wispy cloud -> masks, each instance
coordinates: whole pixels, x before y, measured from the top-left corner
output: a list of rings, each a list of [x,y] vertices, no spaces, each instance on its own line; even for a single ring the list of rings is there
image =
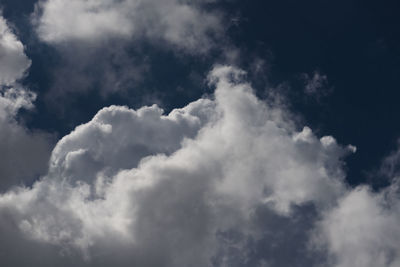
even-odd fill
[[[33,181],[40,174],[46,170],[51,147],[51,139],[49,135],[43,133],[30,131],[17,121],[17,115],[20,109],[29,109],[33,108],[33,101],[37,98],[35,94],[22,86],[19,82],[24,76],[30,66],[31,62],[26,56],[24,52],[24,46],[17,38],[3,17],[0,15],[0,123],[0,153],[2,156],[0,163],[0,191],[4,191],[11,186],[28,181]]]

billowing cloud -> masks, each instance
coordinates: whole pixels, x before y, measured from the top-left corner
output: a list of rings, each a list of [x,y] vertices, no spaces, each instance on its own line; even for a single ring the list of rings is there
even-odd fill
[[[318,137],[308,126],[300,127],[295,115],[282,106],[278,94],[274,103],[259,99],[245,78],[246,72],[231,66],[215,66],[206,79],[215,92],[165,114],[157,105],[133,109],[123,106],[111,106],[100,109],[93,118],[59,140],[53,150],[49,133],[28,129],[19,116],[21,110],[33,109],[36,95],[21,84],[31,63],[11,26],[0,15],[0,176],[0,266],[266,266],[391,267],[400,266],[400,245],[399,148],[384,159],[379,173],[389,185],[378,190],[364,184],[354,187],[347,184],[344,157],[357,151],[355,147],[341,145],[331,136]],[[59,86],[59,91],[96,89],[105,94],[122,89],[129,90],[151,68],[147,60],[149,50],[182,52],[204,56],[218,45],[217,40],[223,43],[223,17],[206,5],[214,0],[38,0],[32,19],[36,32],[41,40],[55,47],[61,56],[60,65],[54,67],[53,87]],[[316,71],[302,76],[306,94],[318,100],[330,92],[327,75]],[[240,50],[227,45],[222,53],[233,62],[239,62]],[[264,62],[259,60],[250,65],[258,75]]]
[[[360,185],[354,188],[349,188],[343,196],[339,198],[337,204],[334,208],[324,211],[313,232],[313,242],[315,246],[327,253],[327,261],[330,266],[346,267],[349,266],[359,267],[386,266],[392,267],[400,265],[400,232],[398,228],[400,221],[399,173],[398,171],[400,151],[398,146],[397,149],[393,151],[382,160],[380,170],[371,172],[372,179],[376,179],[375,184],[375,190],[368,185]]]
[[[32,132],[27,129],[17,121],[17,115],[19,110],[23,108],[28,109],[33,108],[33,102],[37,96],[34,93],[22,87],[18,82],[25,74],[31,63],[24,53],[24,49],[23,44],[19,41],[6,22],[4,18],[0,16],[0,130],[0,154],[3,155],[0,165],[0,192],[11,186],[28,181],[31,182],[40,174],[46,170],[47,166],[47,162],[50,152],[50,136],[46,134],[38,132]]]
[[[10,245],[1,244],[9,254],[8,263],[18,267],[33,264],[49,265],[106,266],[113,264],[119,266],[265,266],[271,265],[290,266],[313,265],[321,260],[309,246],[309,235],[319,214],[337,206],[337,200],[346,196],[342,158],[355,148],[339,146],[332,136],[317,138],[308,127],[298,132],[291,115],[280,108],[261,101],[253,94],[251,86],[243,81],[243,72],[232,67],[218,66],[209,75],[210,84],[216,88],[212,98],[203,98],[165,116],[157,106],[144,107],[137,110],[114,106],[102,109],[91,121],[78,127],[70,134],[61,139],[53,151],[48,174],[31,187],[19,187],[0,196],[0,231],[16,237]],[[23,252],[26,257],[14,256],[16,247],[33,248],[33,252]],[[282,250],[297,256],[296,260],[276,252]]]
[[[351,266],[358,267],[387,266],[393,267],[400,265],[400,232],[398,228],[400,221],[400,201],[399,197],[398,184],[394,183],[392,186],[376,193],[372,192],[367,186],[361,186],[347,193],[339,202],[338,206],[325,214],[322,221],[318,225],[318,229],[316,237],[316,244],[326,246],[329,255],[329,261],[331,265],[343,267]]]
[[[57,43],[67,41],[74,41],[95,42],[117,37],[118,38],[140,39],[145,38],[151,41],[156,41],[195,53],[204,52],[213,46],[212,35],[219,34],[222,29],[220,18],[217,14],[206,12],[199,7],[200,3],[208,1],[149,0],[145,1],[137,0],[91,0],[87,1],[73,0],[41,0],[34,15],[34,21],[37,26],[37,32],[44,41],[51,43]]]

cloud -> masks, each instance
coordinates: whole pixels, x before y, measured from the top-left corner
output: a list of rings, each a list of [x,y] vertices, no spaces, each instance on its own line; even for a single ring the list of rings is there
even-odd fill
[[[36,25],[39,36],[44,41],[55,44],[67,41],[95,42],[115,38],[141,39],[145,38],[151,41],[160,42],[177,48],[195,53],[202,53],[214,46],[212,36],[221,32],[222,28],[219,14],[206,12],[199,7],[205,1],[151,0],[144,1],[136,0],[124,0],[120,1],[114,0],[89,1],[69,0],[41,0],[37,5],[36,11],[33,16],[33,20]]]
[[[161,153],[170,154],[179,148],[183,137],[194,137],[198,130],[203,126],[210,115],[213,103],[205,99],[201,99],[182,109],[175,109],[167,116],[162,116],[163,110],[156,106],[144,107],[136,111],[126,108],[128,107],[113,106],[100,110],[91,122],[77,127],[73,132],[59,141],[52,154],[50,172],[57,176],[68,177],[75,180],[87,180],[91,183],[98,171],[104,171],[106,166],[107,173],[114,174],[120,170],[136,167],[139,162],[143,157]]]
[[[57,104],[62,97],[65,102],[65,95],[69,93],[84,93],[96,91],[103,97],[111,95],[117,92],[123,94],[128,92],[133,89],[137,92],[136,96],[144,94],[138,90],[139,85],[147,76],[151,69],[148,61],[148,57],[142,53],[138,47],[133,48],[123,40],[118,39],[106,44],[93,44],[91,45],[79,42],[74,42],[64,46],[57,46],[60,61],[56,63],[51,71],[51,87],[47,97],[50,102],[56,102],[58,108],[62,108]]]
[[[318,245],[325,244],[329,253],[331,265],[343,267],[352,266],[356,267],[383,266],[399,266],[400,262],[400,232],[398,228],[400,221],[400,200],[398,196],[398,185],[395,183],[380,192],[374,193],[366,186],[361,186],[347,193],[339,202],[338,206],[326,214],[318,226]]]
[[[379,177],[382,180],[386,180],[390,181],[399,177],[400,172],[400,139],[398,140],[397,141],[397,145],[396,149],[392,151],[385,157],[383,159],[381,163],[380,168],[375,175]]]
[[[37,176],[45,171],[47,167],[47,162],[51,148],[51,137],[47,134],[35,131],[30,131],[17,121],[17,116],[20,109],[31,109],[36,96],[33,92],[25,89],[18,81],[23,78],[31,63],[24,53],[24,48],[21,42],[17,38],[7,24],[4,18],[0,16],[0,112],[0,154],[3,155],[0,165],[0,192],[13,185],[25,182],[32,182]]]
[[[182,55],[200,58],[207,57],[209,52],[219,49],[226,40],[224,33],[224,16],[214,8],[209,8],[214,1],[204,0],[188,1],[174,0],[91,0],[87,1],[75,0],[40,0],[36,5],[35,11],[31,16],[34,27],[39,39],[51,45],[60,56],[52,68],[51,87],[47,94],[46,103],[53,108],[63,109],[57,104],[60,98],[67,99],[66,94],[81,93],[97,93],[104,98],[117,94],[124,95],[134,92],[136,103],[154,95],[147,87],[154,87],[147,81],[160,78],[155,76],[160,64],[170,65],[170,59],[166,62],[155,62],[161,55],[175,56],[179,59],[174,64],[183,60]],[[166,92],[160,90],[154,94]]]
[[[208,78],[211,86],[216,86],[213,98],[202,98],[166,115],[156,105],[133,110],[126,107],[113,106],[102,109],[88,123],[81,125],[59,141],[52,153],[48,173],[30,187],[17,186],[0,195],[0,231],[3,237],[0,247],[4,264],[15,266],[38,264],[45,266],[107,266],[111,264],[118,266],[279,266],[396,266],[400,263],[399,252],[399,209],[398,186],[396,178],[389,187],[374,192],[367,186],[351,188],[345,184],[342,158],[349,152],[356,152],[353,146],[341,147],[330,135],[318,139],[307,126],[298,132],[291,114],[278,106],[261,101],[253,94],[251,86],[244,81],[244,72],[229,66],[220,66],[213,69]],[[19,108],[30,108],[35,95],[21,88],[8,87],[1,97],[2,135],[12,147],[1,170],[12,174],[4,177],[22,177],[21,170],[7,160],[34,157],[22,149],[30,148],[36,158],[44,144],[44,135],[29,132],[14,119]],[[41,165],[31,160],[31,168]],[[15,178],[8,181],[17,185]],[[20,144],[21,150],[15,149]]]
[[[358,267],[381,266],[399,266],[400,262],[400,232],[398,228],[400,221],[399,175],[398,170],[400,152],[397,145],[397,149],[392,151],[382,160],[380,169],[371,171],[370,176],[378,181],[374,181],[375,190],[369,185],[361,185],[354,188],[348,188],[343,196],[338,199],[337,205],[330,209],[323,212],[320,220],[317,221],[314,231],[313,241],[315,246],[326,252],[328,261],[331,266],[345,267],[350,266]]]
[[[328,86],[328,80],[327,75],[322,74],[318,71],[314,71],[312,75],[310,75],[306,73],[302,74],[302,76],[305,85],[304,90],[307,95],[316,97],[318,99],[325,96],[329,95],[332,92],[333,88]]]
[[[23,44],[19,41],[7,24],[4,18],[0,15],[0,62],[1,60],[0,69],[0,82],[1,86],[14,84],[15,81],[23,77],[25,71],[30,67],[31,61],[25,56]]]
[[[156,105],[135,110],[114,106],[102,109],[90,122],[79,126],[71,133],[60,140],[53,151],[48,174],[31,187],[19,187],[0,195],[0,231],[16,236],[10,245],[0,243],[9,253],[8,262],[16,266],[25,266],[27,257],[30,264],[88,266],[133,266],[261,266],[278,264],[282,266],[312,265],[322,258],[308,249],[309,235],[320,212],[331,209],[346,193],[342,158],[354,149],[338,145],[333,137],[317,138],[308,127],[297,132],[296,123],[286,111],[262,101],[255,96],[250,85],[244,81],[244,72],[229,66],[217,66],[211,72],[208,79],[215,92],[212,98],[202,98],[181,109],[176,109],[166,116]],[[34,252],[24,251],[24,257],[14,256],[17,247],[34,247]],[[299,257],[296,261],[283,255],[275,255],[282,250]]]
[[[395,151],[383,161],[381,172],[390,178],[390,185],[375,192],[366,185],[353,188],[346,184],[343,157],[356,150],[354,146],[342,146],[331,136],[317,137],[308,126],[299,130],[295,116],[277,103],[264,102],[256,97],[250,84],[245,81],[245,72],[230,66],[216,66],[208,76],[209,85],[216,88],[214,94],[166,114],[156,105],[143,107],[135,110],[120,106],[102,108],[90,121],[79,126],[57,143],[50,155],[51,137],[46,133],[29,130],[19,121],[18,114],[21,109],[32,109],[36,95],[20,84],[31,63],[24,53],[24,46],[0,16],[0,59],[6,64],[0,64],[0,154],[7,155],[0,162],[0,262],[7,266],[253,266],[332,266],[341,267],[396,266],[400,264],[398,164],[399,151]],[[215,39],[223,30],[219,15],[200,8],[204,1],[118,1],[112,0],[90,1],[40,0],[32,17],[39,37],[62,52],[65,65],[63,71],[58,70],[59,83],[77,88],[89,88],[101,82],[111,91],[126,87],[133,80],[139,79],[147,69],[146,61],[129,55],[128,46],[143,41],[177,51],[203,55],[215,46]],[[303,76],[306,94],[319,98],[329,93],[327,76],[317,71]]]
[[[34,99],[32,94],[21,89],[14,89],[9,89],[4,93],[0,94],[0,154],[3,155],[0,165],[0,192],[11,186],[23,183],[30,183],[39,177],[38,176],[46,171],[47,167],[47,163],[51,149],[52,137],[48,134],[38,131],[31,131],[27,129],[16,120],[17,112],[19,108],[26,107],[25,105],[31,105],[31,101]]]

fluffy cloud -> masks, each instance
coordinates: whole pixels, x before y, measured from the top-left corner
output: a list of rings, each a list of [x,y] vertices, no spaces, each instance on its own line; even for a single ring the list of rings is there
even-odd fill
[[[119,266],[266,266],[270,265],[291,266],[312,265],[321,259],[308,249],[309,234],[319,213],[336,207],[337,201],[346,195],[346,187],[343,182],[342,159],[353,147],[341,147],[331,136],[317,138],[307,126],[299,132],[289,113],[260,100],[253,94],[251,86],[243,81],[244,72],[228,66],[215,67],[209,77],[210,84],[216,87],[213,98],[198,100],[165,116],[157,106],[146,107],[136,110],[114,106],[103,109],[89,122],[78,127],[70,134],[61,139],[53,151],[48,174],[31,187],[14,189],[0,196],[0,231],[16,237],[10,245],[0,244],[9,255],[7,262],[15,266],[25,266],[28,257],[29,264],[91,266],[107,266],[111,264]],[[33,252],[23,252],[26,257],[14,256],[16,247],[33,248]],[[296,260],[277,252],[284,251],[296,256]]]
[[[35,99],[35,94],[23,88],[17,81],[23,77],[31,62],[24,53],[24,47],[11,30],[2,16],[0,16],[0,120],[0,154],[4,156],[0,162],[0,191],[2,191],[10,186],[35,179],[41,173],[45,171],[50,151],[50,139],[49,135],[38,132],[32,132],[27,129],[17,121],[17,115],[20,108],[29,109],[33,107],[32,103]]]
[[[314,245],[327,253],[327,260],[331,266],[345,267],[350,266],[358,267],[387,266],[392,267],[400,265],[400,232],[398,228],[400,221],[399,173],[398,171],[400,150],[398,146],[397,149],[393,151],[382,160],[380,169],[371,173],[371,178],[378,180],[373,182],[381,188],[373,190],[369,185],[361,185],[354,188],[349,188],[344,195],[340,198],[334,208],[322,212],[321,218],[315,225],[313,241]]]
[[[205,97],[166,114],[155,105],[133,110],[127,107],[113,106],[102,109],[88,122],[80,126],[59,141],[50,154],[49,134],[29,130],[17,119],[20,109],[32,109],[36,95],[19,84],[30,65],[23,46],[4,19],[0,16],[0,154],[5,155],[0,163],[0,263],[6,266],[308,266],[364,267],[400,265],[400,204],[398,175],[399,149],[383,161],[381,172],[389,178],[391,185],[378,191],[366,186],[352,188],[346,184],[343,157],[356,150],[353,146],[340,146],[332,136],[317,137],[308,126],[300,130],[292,114],[281,107],[258,99],[244,79],[245,72],[228,66],[216,66],[207,78],[216,91],[210,98]],[[82,84],[81,88],[93,86],[93,80],[86,79],[87,71],[94,71],[94,80],[116,90],[118,82],[124,84],[147,68],[138,66],[126,53],[126,43],[141,40],[186,52],[203,54],[214,46],[214,37],[223,31],[219,14],[204,11],[200,6],[208,1],[148,0],[87,0],[39,0],[33,19],[40,38],[58,48],[68,60],[63,72],[57,71],[62,83],[70,85],[70,80]],[[327,94],[327,77],[317,72],[304,76],[305,92],[318,98]],[[123,72],[117,74],[111,65]]]
[[[209,76],[210,84],[216,88],[212,98],[203,98],[166,115],[156,105],[133,110],[126,107],[113,106],[100,110],[91,121],[78,127],[59,141],[52,153],[48,173],[30,187],[16,187],[0,195],[0,233],[4,237],[0,243],[0,255],[3,263],[12,266],[28,266],[34,264],[45,266],[132,266],[335,266],[339,267],[362,266],[397,266],[400,262],[400,234],[398,230],[400,205],[397,179],[388,187],[376,192],[365,186],[351,188],[345,184],[342,159],[347,153],[356,151],[353,146],[341,147],[330,135],[318,139],[307,126],[298,132],[291,115],[281,108],[261,101],[253,94],[251,86],[243,81],[244,72],[228,66],[215,67]],[[20,108],[31,106],[34,96],[25,90],[8,88],[1,98],[4,120]],[[5,134],[21,138],[22,131],[31,142],[34,137],[14,121],[12,125],[21,132]]]
[[[392,267],[400,265],[400,232],[398,228],[400,221],[400,203],[398,187],[396,183],[391,186],[377,193],[372,192],[370,188],[362,186],[348,192],[339,202],[338,206],[326,213],[323,219],[318,225],[318,229],[315,242],[319,245],[325,245],[329,253],[330,265],[343,267],[352,266],[357,267],[388,266]]]
[[[105,171],[109,174],[114,174],[120,170],[136,167],[139,161],[144,157],[160,153],[170,154],[179,148],[183,137],[194,137],[197,132],[205,123],[211,114],[213,103],[205,98],[189,104],[186,108],[173,110],[168,116],[162,116],[163,111],[155,105],[148,107],[144,107],[136,111],[123,107],[113,106],[100,110],[91,122],[78,127],[70,134],[59,141],[52,154],[50,172],[59,177],[70,177],[75,180],[85,180],[92,182],[99,171]]]
[[[143,1],[139,0],[91,0],[87,1],[73,0],[41,0],[33,17],[40,37],[50,43],[57,43],[65,41],[97,41],[115,37],[121,38],[138,39],[145,38],[149,40],[166,43],[175,47],[196,53],[206,51],[214,45],[211,36],[217,34],[222,30],[220,17],[216,14],[203,11],[199,6],[204,1],[152,0]]]

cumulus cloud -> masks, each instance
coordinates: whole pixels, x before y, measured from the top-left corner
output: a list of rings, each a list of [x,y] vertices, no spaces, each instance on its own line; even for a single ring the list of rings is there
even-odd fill
[[[126,107],[113,106],[102,109],[88,123],[81,125],[59,141],[52,153],[47,174],[30,187],[21,186],[8,190],[0,195],[0,233],[4,237],[0,243],[0,255],[4,264],[11,266],[30,266],[35,263],[44,266],[133,266],[335,266],[339,267],[362,266],[398,266],[400,262],[398,229],[400,205],[398,183],[396,178],[389,187],[374,191],[366,185],[352,188],[344,183],[343,157],[356,150],[353,146],[340,146],[332,136],[318,138],[307,126],[299,131],[292,115],[280,107],[261,101],[253,94],[251,86],[244,79],[245,72],[228,66],[218,66],[213,69],[208,78],[215,91],[213,97],[200,99],[165,115],[161,109],[155,105],[133,110]],[[25,90],[9,88],[1,97],[2,116],[12,118],[19,108],[31,106],[35,96]],[[15,121],[6,125],[14,125],[5,137],[15,136],[19,138],[15,143],[23,143],[21,133],[31,142],[34,136]],[[392,164],[395,160],[396,152],[388,157]],[[20,131],[9,133],[13,128]]]
[[[355,148],[339,146],[333,137],[317,138],[308,127],[298,132],[295,123],[287,112],[260,100],[253,94],[251,86],[243,80],[244,72],[229,66],[220,66],[213,69],[208,78],[215,91],[213,98],[202,98],[181,109],[176,109],[166,116],[156,105],[135,110],[114,106],[102,109],[91,121],[78,127],[59,141],[52,153],[48,174],[31,187],[20,187],[0,195],[0,230],[16,237],[11,245],[0,244],[13,256],[17,247],[34,247],[33,254],[25,253],[26,257],[8,256],[8,262],[16,266],[25,266],[27,256],[30,264],[52,265],[105,266],[112,264],[119,266],[274,266],[300,266],[317,264],[322,257],[309,248],[309,235],[320,212],[330,210],[338,205],[337,200],[346,196],[342,158]],[[286,252],[298,257],[294,259],[277,252]]]
[[[278,103],[265,102],[256,97],[250,84],[245,81],[245,72],[230,66],[217,66],[208,75],[209,86],[215,87],[214,95],[200,99],[167,114],[155,104],[134,110],[123,106],[112,106],[101,109],[90,121],[77,127],[58,142],[50,154],[51,141],[49,134],[29,130],[17,119],[20,109],[34,109],[35,94],[20,84],[31,63],[24,53],[24,47],[5,20],[0,17],[0,153],[4,156],[0,163],[0,263],[6,266],[302,266],[371,267],[400,265],[400,204],[398,175],[399,149],[383,160],[381,172],[389,177],[390,185],[377,191],[365,185],[353,188],[346,184],[343,158],[357,149],[352,146],[342,146],[331,136],[317,137],[309,127],[299,128],[294,116]],[[203,54],[215,46],[215,39],[223,30],[219,14],[205,11],[200,5],[213,1],[141,0],[39,0],[33,18],[37,33],[42,40],[57,47],[64,57],[64,69],[57,69],[60,84],[67,84],[73,88],[88,88],[101,83],[111,91],[123,88],[133,79],[138,79],[147,68],[145,62],[128,55],[127,42],[131,45],[140,40],[187,53]],[[306,93],[318,99],[329,93],[327,76],[317,71],[303,76]],[[87,79],[88,71],[95,78]]]
[[[353,266],[358,267],[387,266],[392,267],[400,265],[400,232],[398,228],[400,221],[400,205],[399,174],[398,170],[399,162],[399,146],[393,151],[382,160],[379,171],[374,171],[370,174],[373,178],[378,180],[378,189],[374,189],[367,185],[361,185],[354,188],[349,188],[342,197],[339,198],[336,206],[322,213],[321,219],[316,223],[316,227],[313,231],[313,242],[315,246],[327,253],[327,261],[330,266],[337,266],[342,267]]]
[[[316,241],[320,245],[325,245],[329,254],[329,261],[331,265],[343,267],[352,266],[358,267],[381,266],[399,266],[400,262],[400,232],[398,228],[400,221],[400,204],[398,184],[394,184],[380,192],[374,193],[366,186],[361,186],[347,193],[339,202],[337,207],[325,214],[321,222],[319,221]]]
[[[25,74],[31,63],[24,53],[24,49],[23,44],[19,41],[6,22],[4,18],[0,16],[0,122],[0,154],[3,155],[0,165],[0,192],[11,186],[28,181],[32,182],[35,177],[46,170],[50,149],[49,135],[38,132],[32,132],[27,129],[17,121],[17,115],[19,110],[23,108],[28,109],[33,108],[33,102],[37,96],[34,93],[22,87],[18,82]]]
[[[144,38],[154,41],[161,41],[169,45],[196,53],[206,51],[213,46],[212,36],[221,32],[222,28],[219,14],[206,12],[199,7],[201,3],[208,1],[149,0],[145,1],[137,0],[104,0],[98,1],[91,0],[87,1],[73,0],[41,0],[38,4],[33,19],[36,25],[39,36],[45,41],[51,43],[57,43],[67,41],[99,41],[114,37],[118,37],[139,39]]]

